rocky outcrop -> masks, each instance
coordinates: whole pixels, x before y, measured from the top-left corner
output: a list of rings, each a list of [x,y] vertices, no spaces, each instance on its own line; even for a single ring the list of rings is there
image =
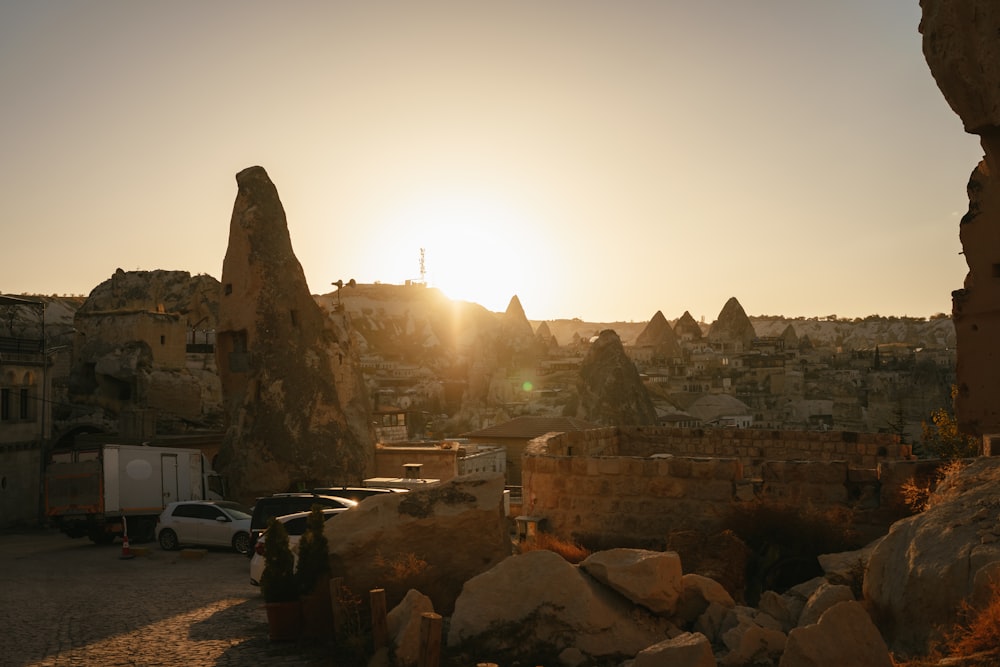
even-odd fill
[[[171,432],[166,426],[177,422],[212,427],[220,427],[221,387],[216,373],[204,372],[187,348],[187,339],[194,332],[213,331],[217,322],[219,282],[207,275],[191,276],[187,271],[125,271],[118,269],[113,276],[96,287],[75,313],[74,361],[69,380],[69,395],[75,403],[94,405],[113,421],[123,409],[153,409],[157,414],[161,432]]]
[[[662,361],[683,356],[677,336],[661,311],[657,311],[637,338],[634,345],[638,348],[651,348],[652,360]]]
[[[193,276],[187,271],[156,270],[152,271],[125,271],[119,268],[111,277],[94,288],[88,298],[79,308],[76,315],[90,315],[96,313],[129,312],[140,311],[178,314],[189,330],[214,330],[217,322],[219,303],[219,281],[212,276],[201,274]]]
[[[591,345],[581,365],[578,389],[580,400],[577,416],[602,425],[651,425],[656,423],[655,409],[633,363],[628,357],[617,334],[611,330],[604,330]]]
[[[994,458],[977,459],[961,472],[943,481],[932,497],[932,506],[921,514],[898,521],[875,546],[870,556],[864,582],[864,597],[871,602],[877,622],[892,649],[909,654],[923,654],[932,642],[941,638],[942,628],[949,628],[958,620],[957,613],[961,602],[983,596],[992,574],[1000,563],[1000,519],[997,512],[997,490],[1000,486],[1000,461]]]
[[[344,584],[357,595],[375,588],[384,588],[389,607],[399,602],[410,588],[416,589],[432,600],[435,611],[445,615],[450,614],[464,582],[497,564],[511,554],[511,545],[502,508],[504,482],[502,474],[484,473],[454,478],[450,481],[401,494],[384,494],[364,500],[358,507],[327,522],[325,532],[329,544],[333,577],[344,577]]]
[[[532,327],[526,316],[518,297],[515,295],[511,299],[505,312],[502,316],[500,322],[502,336],[509,340],[524,344],[532,341],[534,334]]]
[[[964,432],[982,434],[1000,431],[1000,408],[994,398],[1000,393],[1000,359],[995,354],[995,343],[1000,333],[1000,287],[996,282],[997,269],[996,258],[1000,249],[1000,7],[990,0],[923,0],[920,30],[923,35],[923,51],[931,72],[948,103],[961,119],[966,131],[979,135],[985,156],[973,171],[968,183],[969,209],[960,224],[960,238],[969,270],[962,289],[953,292],[952,306],[957,340],[956,372],[959,390],[955,405],[959,426]]]
[[[682,341],[697,341],[703,339],[703,333],[700,326],[691,315],[689,311],[685,311],[674,325],[674,332],[677,338]]]
[[[743,308],[735,297],[731,297],[724,306],[715,322],[711,325],[707,337],[708,342],[715,348],[724,352],[737,352],[749,349],[756,335],[753,325]]]
[[[345,319],[324,313],[311,296],[301,266],[293,253],[284,210],[276,189],[263,168],[254,166],[237,174],[238,192],[234,206],[223,272],[216,351],[228,426],[220,455],[221,466],[237,498],[248,500],[297,485],[356,484],[368,474],[373,453],[369,424],[370,410],[356,352],[351,346]]]
[[[466,582],[456,603],[448,634],[448,646],[474,645],[487,655],[531,657],[538,665],[545,655],[553,657],[568,648],[576,648],[588,656],[599,658],[631,657],[641,650],[662,640],[669,626],[666,621],[641,612],[623,597],[606,588],[555,553],[539,550],[508,558],[495,567]]]
[[[395,665],[399,667],[412,667],[419,664],[422,614],[434,612],[432,600],[416,590],[410,589],[401,602],[387,614],[387,629],[389,638],[394,650]]]

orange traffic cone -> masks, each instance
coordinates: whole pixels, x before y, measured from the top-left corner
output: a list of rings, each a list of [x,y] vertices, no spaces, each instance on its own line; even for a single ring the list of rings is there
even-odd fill
[[[130,559],[135,557],[131,552],[127,533],[123,534],[122,547],[122,551],[120,559]]]

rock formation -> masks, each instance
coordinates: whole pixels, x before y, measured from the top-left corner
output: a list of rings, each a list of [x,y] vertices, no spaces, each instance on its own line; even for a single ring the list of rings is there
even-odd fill
[[[674,329],[675,334],[679,340],[686,341],[695,341],[699,340],[704,336],[700,326],[691,315],[689,311],[685,311],[675,324]]]
[[[739,352],[749,349],[756,335],[753,325],[743,308],[735,297],[731,297],[724,306],[715,322],[711,326],[707,336],[708,342],[717,350],[723,352]]]
[[[191,276],[187,271],[125,271],[118,269],[113,276],[96,287],[75,313],[74,363],[68,384],[71,400],[79,404],[92,404],[105,412],[104,420],[113,424],[123,409],[152,409],[157,416],[160,433],[176,432],[178,422],[218,428],[221,424],[221,390],[219,380],[209,354],[187,353],[187,339],[216,329],[219,282],[208,275]]]
[[[577,416],[586,420],[605,425],[651,425],[656,423],[656,412],[648,393],[643,385],[635,366],[626,354],[618,335],[612,330],[604,330],[591,345],[581,365],[578,387],[579,403]]]
[[[957,339],[957,378],[959,390],[955,406],[960,428],[965,432],[982,434],[1000,431],[1000,406],[995,399],[1000,393],[1000,358],[996,354],[996,341],[1000,335],[1000,263],[996,262],[1000,254],[1000,6],[991,0],[922,0],[920,31],[923,36],[923,51],[931,72],[948,103],[961,119],[967,132],[979,135],[985,158],[974,168],[968,183],[969,210],[961,220],[959,234],[969,270],[962,289],[953,292],[953,317]]]
[[[664,361],[668,359],[682,357],[682,352],[677,336],[661,311],[657,311],[643,330],[636,339],[634,345],[638,348],[652,348],[652,359],[656,361]]]
[[[521,304],[518,297],[515,294],[511,299],[506,310],[501,319],[501,335],[507,339],[522,344],[526,344],[533,340],[534,333]]]
[[[369,473],[373,451],[369,425],[369,405],[358,361],[343,319],[324,313],[310,294],[301,266],[293,253],[284,211],[276,189],[263,168],[254,166],[237,174],[238,193],[234,204],[228,247],[223,267],[216,352],[228,425],[220,457],[221,470],[229,478],[234,497],[245,500],[304,484],[357,484]]]
[[[664,638],[669,623],[633,606],[622,596],[605,587],[552,551],[538,550],[508,558],[495,567],[467,581],[456,603],[449,629],[447,643],[454,648],[471,641],[486,654],[514,657],[530,657],[538,665],[546,656],[552,661],[563,649],[574,648],[589,656],[607,658],[630,656]]]

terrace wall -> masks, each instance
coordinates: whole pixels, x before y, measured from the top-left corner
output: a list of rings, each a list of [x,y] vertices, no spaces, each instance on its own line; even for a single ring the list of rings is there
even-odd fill
[[[912,462],[909,446],[900,444],[894,435],[770,431],[633,428],[606,428],[544,436],[531,442],[523,457],[524,514],[542,520],[542,529],[583,542],[646,545],[663,543],[672,530],[717,530],[734,503],[762,499],[811,505],[815,509],[838,507],[852,508],[859,529],[876,536],[902,515],[899,491],[906,480],[926,474],[933,462]]]

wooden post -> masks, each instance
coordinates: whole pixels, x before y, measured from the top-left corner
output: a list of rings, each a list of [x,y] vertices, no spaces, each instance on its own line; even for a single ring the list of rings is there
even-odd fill
[[[386,606],[385,589],[372,589],[370,592],[372,623],[372,628],[374,648],[377,652],[377,650],[388,645],[387,613]]]
[[[442,625],[442,615],[430,612],[421,614],[420,637],[418,667],[438,667],[440,662]]]

